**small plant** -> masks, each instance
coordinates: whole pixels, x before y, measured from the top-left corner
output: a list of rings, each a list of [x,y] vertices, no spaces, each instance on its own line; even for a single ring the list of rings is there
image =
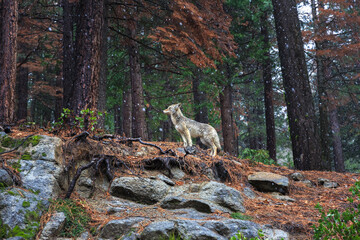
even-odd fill
[[[88,228],[88,224],[91,219],[90,220],[90,215],[86,212],[84,208],[78,205],[74,201],[70,199],[64,199],[66,200],[59,199],[61,200],[56,200],[52,201],[55,210],[59,212],[64,212],[64,213],[66,217],[65,224],[64,228],[60,234],[61,237],[69,237],[73,238],[78,236],[85,231],[86,228]]]
[[[18,171],[16,172],[21,172],[21,171],[20,167],[21,169],[20,158],[18,161],[14,162],[11,164],[10,164],[13,169],[14,167],[14,170]]]
[[[228,240],[261,240],[265,239],[264,236],[264,235],[260,229],[258,232],[259,237],[247,239],[249,238],[245,237],[239,230],[238,233],[234,236],[233,236]]]
[[[6,136],[2,139],[1,144],[2,146],[6,148],[11,148],[15,147],[17,141],[14,139],[8,136]]]
[[[353,207],[348,208],[341,213],[336,209],[330,209],[327,213],[320,204],[315,205],[317,210],[321,213],[321,217],[317,226],[313,225],[314,231],[314,239],[332,239],[355,240],[360,240],[360,211],[359,213],[360,205],[360,181],[357,181],[349,190],[352,194],[353,198],[355,196],[358,203],[355,208]],[[354,205],[354,199],[349,196],[348,200],[350,204]]]
[[[267,150],[259,149],[259,150],[247,148],[245,148],[241,155],[239,157],[243,159],[250,159],[253,163],[257,163],[260,162],[265,164],[268,165],[276,164],[276,162],[272,159],[269,156],[269,154]]]
[[[253,217],[249,216],[243,214],[239,212],[234,212],[233,214],[232,212],[230,216],[235,219],[246,220],[251,220],[252,218]]]
[[[31,160],[32,158],[30,153],[26,152],[21,156],[22,161],[23,160]]]
[[[58,121],[53,124],[51,131],[68,129],[67,128],[72,125],[72,128],[78,129],[82,131],[91,131],[91,132],[95,130],[95,127],[98,123],[98,119],[107,113],[99,112],[95,111],[87,108],[88,109],[82,109],[79,114],[75,116],[75,115],[72,110],[65,108],[63,110]]]
[[[23,201],[22,206],[23,207],[25,208],[30,207],[30,202],[28,201]]]
[[[27,140],[24,144],[25,147],[26,145],[26,147],[30,145],[30,143],[33,147],[37,145],[38,145],[42,137],[38,135],[35,135],[33,136],[28,139]]]

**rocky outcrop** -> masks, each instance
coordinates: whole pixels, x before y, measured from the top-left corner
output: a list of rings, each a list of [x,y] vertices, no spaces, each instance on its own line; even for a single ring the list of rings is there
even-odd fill
[[[247,238],[256,237],[260,229],[266,229],[265,235],[272,239],[277,239],[276,236],[281,236],[288,240],[287,234],[283,231],[258,225],[254,222],[227,218],[228,213],[239,212],[245,212],[241,193],[237,190],[226,185],[215,181],[192,183],[186,180],[188,176],[180,169],[171,168],[172,179],[156,172],[155,174],[144,174],[144,177],[117,177],[110,184],[105,177],[93,178],[89,168],[79,178],[75,189],[82,196],[89,196],[95,186],[107,191],[109,189],[110,196],[106,199],[101,199],[100,203],[112,220],[95,230],[98,239],[115,239],[136,240],[167,239],[174,235],[186,239],[200,240],[205,239],[215,240],[228,239],[240,231]],[[39,227],[39,222],[42,212],[49,203],[49,198],[57,198],[66,187],[61,155],[61,139],[41,136],[38,143],[30,144],[20,149],[20,153],[27,158],[8,160],[8,164],[15,164],[19,170],[25,191],[15,187],[7,187],[0,196],[0,215],[5,226],[10,230],[17,226],[21,229],[32,231],[34,235]],[[65,215],[61,212],[53,215],[42,231],[40,239],[53,239],[57,238],[64,225]],[[8,186],[13,185],[4,171],[0,171],[0,180]],[[250,198],[256,198],[256,194],[248,187],[242,195]],[[92,235],[88,232],[84,232],[79,239],[87,239]],[[185,179],[180,185],[173,179]],[[146,155],[144,148],[139,148]],[[75,164],[82,165],[83,161]],[[138,208],[144,212],[139,213]]]
[[[133,237],[128,239],[151,240],[168,239],[174,236],[180,237],[181,239],[204,240],[226,240],[238,233],[240,230],[244,237],[249,238],[257,237],[260,229],[264,229],[264,235],[270,239],[290,239],[287,233],[283,231],[264,227],[250,221],[232,219],[212,220],[171,220],[157,221],[150,223],[139,235],[130,230],[138,225],[141,220],[140,218],[130,218],[132,219],[115,220],[111,221],[103,227],[100,237],[110,239],[116,239],[127,236],[131,236]]]
[[[6,163],[19,169],[21,179],[23,183],[23,187],[26,191],[20,188],[14,187],[3,189],[0,195],[0,217],[7,231],[14,229],[16,225],[20,230],[30,232],[35,235],[36,231],[39,226],[40,216],[49,204],[48,198],[57,198],[61,191],[62,182],[65,178],[63,176],[63,168],[60,163],[61,146],[62,142],[59,138],[46,136],[36,136],[36,141],[31,141],[19,150],[23,159],[8,160]]]
[[[249,183],[253,185],[258,191],[267,192],[279,192],[283,194],[284,194],[288,193],[289,185],[289,180],[287,177],[272,173],[266,172],[258,172],[248,176],[248,179]]]

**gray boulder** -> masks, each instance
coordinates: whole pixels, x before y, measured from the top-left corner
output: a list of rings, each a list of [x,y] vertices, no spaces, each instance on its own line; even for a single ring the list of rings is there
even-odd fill
[[[158,179],[163,181],[170,186],[174,186],[175,184],[171,179],[162,174],[161,174],[157,175],[157,177]]]
[[[243,193],[247,198],[254,199],[256,198],[256,195],[252,189],[248,187],[246,187],[243,189]]]
[[[258,232],[260,228],[260,226],[254,222],[242,220],[234,219],[227,219],[225,220],[219,221],[213,220],[202,222],[202,225],[210,230],[217,232],[220,235],[228,239],[236,234],[240,231],[244,237],[249,238],[254,238],[258,236]]]
[[[43,208],[49,203],[41,200],[37,194],[26,191],[16,188],[9,188],[0,194],[0,216],[4,225],[7,225],[12,230],[17,225],[20,229],[24,229],[27,227],[36,228],[39,222]]]
[[[161,202],[161,207],[168,209],[193,208],[200,212],[205,213],[209,213],[217,211],[228,212],[245,212],[245,209],[243,205],[243,200],[240,193],[236,190],[221,183],[210,181],[212,182],[206,182],[202,184],[187,184],[182,186],[178,186],[170,188],[169,192],[165,198]]]
[[[303,181],[305,178],[306,177],[302,174],[298,172],[296,172],[291,174],[290,173],[290,178],[295,181]]]
[[[176,224],[172,221],[157,221],[159,222],[154,222],[148,225],[142,232],[140,236],[140,240],[150,240],[167,239],[172,235],[170,234],[175,234]]]
[[[21,151],[30,153],[32,160],[8,160],[8,163],[16,162],[20,164],[20,175],[23,182],[23,186],[31,191],[26,191],[16,188],[7,189],[2,193],[0,195],[0,217],[5,225],[12,229],[17,226],[21,229],[29,228],[38,229],[40,219],[43,209],[49,204],[48,199],[51,198],[57,198],[61,190],[59,182],[62,180],[63,169],[58,163],[60,162],[61,140],[58,138],[54,138],[46,136],[42,136],[38,144],[35,146],[30,145],[20,150]]]
[[[212,231],[205,227],[201,226],[198,222],[191,220],[176,220],[174,221],[166,221],[154,222],[147,226],[141,234],[140,237],[141,240],[150,240],[167,239],[171,236],[177,234],[183,239],[196,240],[225,240],[225,238],[218,234]]]
[[[144,220],[144,218],[138,217],[133,217],[135,218],[131,218],[114,220],[109,221],[101,230],[100,236],[101,238],[110,239],[118,239],[129,233],[133,227],[137,227],[133,225],[135,225],[140,222]]]
[[[339,184],[337,183],[324,178],[318,178],[318,181],[319,185],[322,185],[327,188],[335,188],[339,187]]]
[[[111,185],[110,190],[110,194],[113,196],[122,198],[130,200],[141,203],[149,204],[153,204],[159,202],[167,193],[170,187],[167,184],[160,180],[155,180],[146,178],[132,177],[121,177],[114,180]]]
[[[50,221],[46,223],[40,237],[41,240],[45,240],[52,239],[58,236],[58,235],[64,227],[66,218],[65,214],[62,212],[55,212],[51,217]]]
[[[284,194],[288,193],[289,185],[289,180],[287,177],[272,173],[268,172],[259,172],[248,176],[248,179],[249,183],[253,185],[258,191],[265,192],[279,192],[283,194]]]
[[[226,240],[233,236],[240,231],[245,237],[250,238],[257,237],[260,227],[258,224],[248,221],[232,219],[225,219],[220,220],[171,220],[155,222],[148,225],[140,235],[140,239],[145,240],[149,240],[168,239],[171,235],[175,234],[179,236],[183,239],[200,240]]]
[[[27,152],[31,154],[31,158],[33,159],[54,162],[58,161],[58,163],[60,163],[62,150],[62,141],[60,138],[47,136],[48,135],[39,135],[40,139],[39,143],[34,146],[30,145],[25,148],[20,148],[19,152]]]
[[[289,233],[286,232],[279,229],[275,229],[264,227],[261,229],[263,234],[265,235],[266,239],[277,240],[289,240],[290,238],[290,237]]]
[[[63,172],[63,168],[55,162],[46,161],[42,160],[20,160],[21,170],[20,175],[23,182],[23,186],[28,189],[32,190],[39,193],[39,196],[45,199],[56,198],[60,194],[61,190],[60,183]]]
[[[165,209],[175,209],[188,208],[192,208],[200,212],[205,213],[210,213],[214,212],[216,208],[215,209],[209,201],[205,201],[200,199],[187,199],[177,196],[169,196],[164,199],[161,203],[161,207]]]
[[[11,186],[13,185],[13,181],[12,179],[6,170],[2,169],[0,169],[0,186],[6,187]]]
[[[211,201],[221,206],[236,212],[245,212],[245,209],[243,205],[243,200],[239,191],[227,186],[224,184],[212,181],[213,182],[209,182],[202,186],[199,195],[202,199],[206,199]]]

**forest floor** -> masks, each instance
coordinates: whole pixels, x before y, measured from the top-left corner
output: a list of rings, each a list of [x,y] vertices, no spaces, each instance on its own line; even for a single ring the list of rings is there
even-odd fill
[[[191,173],[188,173],[183,179],[176,181],[177,186],[190,182],[194,183],[198,182],[209,181],[209,177],[194,169],[200,164],[205,164],[210,167],[213,162],[223,162],[231,177],[231,181],[224,182],[225,184],[242,192],[245,187],[250,187],[258,196],[254,199],[244,197],[244,204],[246,208],[245,215],[249,216],[250,220],[257,223],[270,225],[274,228],[278,228],[288,232],[297,239],[311,239],[313,233],[312,226],[317,224],[320,214],[315,207],[318,203],[326,210],[330,208],[337,209],[341,211],[352,206],[346,199],[351,196],[349,189],[356,181],[360,179],[360,174],[350,173],[342,173],[319,171],[299,171],[282,166],[270,165],[254,162],[248,159],[240,159],[221,153],[215,157],[208,156],[209,151],[200,150],[194,155],[186,155],[187,161],[194,163],[194,165],[189,167],[195,170]],[[313,182],[314,186],[310,187],[302,182],[290,180],[290,187],[288,196],[296,200],[293,202],[289,202],[276,199],[269,193],[264,193],[254,190],[247,180],[247,176],[257,172],[270,172],[284,176],[288,176],[295,172],[299,172],[303,174],[306,179]],[[125,159],[129,166],[136,172],[141,174],[142,168],[140,163],[145,160],[161,156],[158,149],[149,147],[153,150],[149,150],[145,156],[131,156]],[[10,136],[14,138],[22,138],[31,134],[55,136],[46,131],[39,129],[32,131],[20,131],[14,128]],[[176,150],[182,147],[182,143],[166,142],[147,142],[158,146],[165,150],[174,150],[180,157],[181,153]],[[325,178],[338,183],[340,187],[334,188],[326,188],[318,184],[318,178]],[[129,146],[122,146],[136,151],[141,148],[142,144],[138,142],[134,142]],[[98,216],[93,216],[95,221],[105,221],[106,216],[100,217],[92,207],[93,213]],[[131,172],[118,171],[113,174],[116,176],[131,175]],[[71,137],[61,137],[64,142],[71,141]],[[144,209],[144,214],[151,214],[146,212],[149,209]],[[77,194],[73,194],[73,198],[78,198]],[[109,193],[105,194],[109,197]]]

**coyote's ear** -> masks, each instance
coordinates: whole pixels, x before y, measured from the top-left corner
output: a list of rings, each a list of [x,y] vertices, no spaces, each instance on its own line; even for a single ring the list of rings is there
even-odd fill
[[[182,103],[178,103],[177,106],[179,109],[182,105]]]

